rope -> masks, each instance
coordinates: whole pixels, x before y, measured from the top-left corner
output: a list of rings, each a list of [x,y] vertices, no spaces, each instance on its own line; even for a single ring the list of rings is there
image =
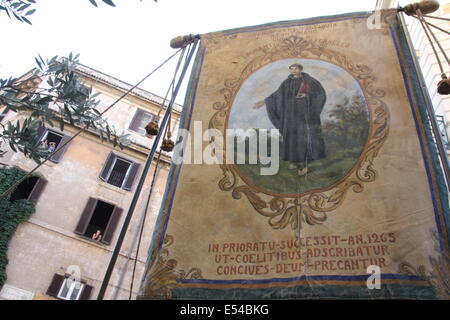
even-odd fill
[[[446,60],[449,65],[450,65],[450,60],[445,52],[445,51],[437,38],[430,27],[424,23],[426,23],[426,22],[420,10],[418,10],[418,13],[421,18],[422,25],[426,27],[430,33],[433,38],[436,42],[442,54]],[[439,60],[439,57],[436,58]]]
[[[174,92],[174,90],[176,77],[183,58],[185,53],[185,48],[181,48],[182,51],[177,64],[174,74],[174,76],[165,95],[163,102],[157,115],[158,119],[159,118],[167,99],[168,95],[172,88],[172,96]]]
[[[450,21],[450,19],[448,18],[433,16],[427,15],[423,15],[423,17],[431,18],[436,19],[448,21]]]
[[[169,115],[168,123],[164,137],[171,138],[171,126],[172,110],[171,108]],[[179,66],[180,66],[184,56],[186,47],[184,47],[179,60],[175,73],[173,81],[174,84],[175,80],[175,77],[177,74]],[[192,45],[190,45],[186,48],[188,48],[187,53],[185,59],[190,55],[192,47]],[[174,89],[175,91],[174,85],[172,85],[172,98],[175,93]]]
[[[138,244],[135,257],[134,259],[134,263],[132,275],[130,289],[129,300],[131,300],[132,296],[135,274],[140,246],[142,239],[143,232],[146,218],[148,211],[149,205],[153,191],[153,190],[157,175],[159,171],[159,165],[161,156],[161,152],[159,152],[153,176],[152,181],[150,188],[149,193],[144,211],[144,214],[142,220],[138,242]]]
[[[450,35],[450,32],[443,29],[433,24],[428,22],[429,21],[423,20],[426,24],[441,31],[442,32],[443,32]],[[413,17],[417,18],[416,19],[418,18],[414,15]]]
[[[4,198],[4,197],[18,186],[18,185],[29,177],[39,168],[50,159],[53,155],[61,150],[76,137],[86,130],[90,125],[86,125],[77,132],[69,139],[66,142],[59,146],[50,154],[39,164],[28,173],[20,179],[9,188],[2,194],[0,196],[0,200]],[[102,115],[108,111],[126,96],[131,92],[144,81],[148,78],[170,60],[182,49],[179,49],[162,63],[126,92],[119,98],[115,101],[107,108],[99,114]]]
[[[171,122],[172,114],[172,110],[171,108],[169,115],[168,124],[164,137],[166,137],[169,139],[170,139],[172,135],[171,130]],[[193,48],[192,44],[189,44],[187,47],[187,53],[185,59],[185,64],[188,56],[189,57]],[[177,74],[178,70],[179,67],[183,58],[183,56],[185,52],[186,46],[185,48],[184,46],[183,51],[180,57],[179,63],[175,72],[175,76]],[[172,88],[172,97],[175,93],[175,89],[173,85]],[[173,80],[174,83],[175,79],[175,77]]]
[[[444,70],[442,64],[440,60],[436,49],[431,39],[429,33],[428,35],[428,30],[423,21],[423,17],[419,8],[416,12],[418,16],[418,18],[425,32],[426,36],[428,40],[431,45],[433,51],[436,57],[441,73],[442,74],[444,74]]]
[[[102,284],[97,297],[97,300],[103,300],[116,263],[124,240],[138,200],[147,175],[154,158],[158,144],[163,132],[159,132],[154,141],[150,152],[147,158],[132,200],[124,221],[112,255],[103,279]],[[193,54],[196,50],[192,50],[188,58],[186,59],[177,83],[174,96],[171,99],[162,121],[162,129],[166,126],[169,114],[188,68]],[[196,48],[198,43],[199,38],[196,38],[193,44],[194,48]]]

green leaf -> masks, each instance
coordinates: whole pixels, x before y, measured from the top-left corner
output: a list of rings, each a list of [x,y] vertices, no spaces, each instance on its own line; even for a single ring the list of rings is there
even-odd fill
[[[42,71],[42,66],[40,62],[36,57],[35,60],[40,70],[41,69]]]
[[[103,2],[111,6],[115,7],[115,3],[114,5],[113,1],[109,0],[102,0]]]
[[[6,13],[11,20],[11,17],[9,11],[10,10],[6,10]]]
[[[9,145],[11,149],[15,152],[17,152],[17,150],[12,142],[9,142]]]
[[[12,12],[14,16],[17,20],[22,21],[21,17],[17,14],[14,12]]]
[[[18,7],[18,11],[23,11],[29,7],[30,6],[32,5],[30,4],[25,4],[27,3],[23,4],[19,9]]]
[[[68,107],[67,108],[67,104],[64,104],[64,109],[69,119],[69,123],[70,121],[71,125],[74,125],[74,122],[72,118],[72,115]]]
[[[23,17],[22,16],[22,20],[27,23],[27,24],[32,25],[32,24],[27,18]]]

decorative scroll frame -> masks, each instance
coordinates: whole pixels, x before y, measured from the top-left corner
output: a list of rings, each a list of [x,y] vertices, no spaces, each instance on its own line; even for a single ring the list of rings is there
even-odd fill
[[[406,261],[400,262],[398,266],[398,273],[410,276],[415,276],[420,278],[427,282],[434,290],[437,298],[445,300],[450,300],[450,253],[440,250],[439,243],[439,236],[434,231],[429,238],[434,239],[435,247],[435,251],[433,255],[429,255],[429,271],[423,264],[417,267]]]
[[[168,258],[169,254],[168,248],[174,243],[174,238],[170,235],[166,235],[163,242],[163,246],[157,259],[153,256],[153,263],[149,266],[147,274],[147,280],[148,284],[145,290],[144,295],[148,297],[171,299],[172,297],[172,289],[177,285],[180,280],[187,279],[202,279],[202,271],[198,268],[192,268],[187,271],[181,269],[177,270],[178,260]]]
[[[398,269],[399,274],[410,275],[419,277],[428,282],[431,287],[433,287],[436,292],[438,298],[446,300],[450,300],[450,256],[443,254],[441,254],[436,257],[430,256],[429,258],[431,266],[431,269],[429,273],[427,273],[425,266],[421,265],[416,268],[411,264],[407,262],[400,262]]]
[[[225,164],[226,153],[224,149],[224,164],[220,165],[222,172],[222,177],[218,183],[219,189],[226,192],[231,191],[233,199],[239,200],[244,195],[259,214],[267,218],[270,226],[274,229],[283,229],[290,225],[293,230],[299,231],[305,223],[309,225],[321,224],[327,220],[327,214],[340,206],[344,201],[347,193],[351,190],[356,193],[361,193],[364,188],[364,183],[373,182],[378,175],[374,167],[374,160],[388,136],[390,121],[390,114],[386,104],[382,100],[385,95],[384,91],[375,87],[376,79],[371,70],[367,65],[352,62],[343,54],[335,50],[322,46],[318,46],[304,38],[295,36],[291,36],[282,40],[271,49],[266,50],[247,64],[238,77],[225,80],[224,87],[220,90],[224,100],[214,103],[212,107],[216,111],[209,122],[209,128],[225,132],[233,102],[243,82],[256,71],[262,67],[277,60],[295,58],[315,59],[335,64],[350,73],[359,83],[363,91],[368,106],[370,118],[369,125],[369,135],[364,149],[358,161],[347,175],[339,181],[328,188],[292,195],[277,194],[259,188],[246,181],[236,164]]]

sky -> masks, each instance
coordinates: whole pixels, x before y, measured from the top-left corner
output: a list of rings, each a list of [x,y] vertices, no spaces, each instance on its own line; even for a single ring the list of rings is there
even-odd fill
[[[71,52],[80,54],[80,62],[85,65],[134,85],[175,51],[169,45],[171,39],[177,36],[191,34],[200,34],[240,27],[290,20],[352,12],[373,11],[377,0],[351,0],[339,1],[333,0],[311,1],[277,0],[168,0],[114,0],[116,7],[111,7],[97,0],[98,8],[90,4],[88,0],[38,0],[34,7],[37,11],[29,17],[33,26],[8,18],[4,12],[0,12],[0,29],[2,42],[0,48],[0,78],[17,77],[27,72],[35,66],[34,57],[38,54],[45,58],[50,58],[55,55],[66,56]],[[164,96],[173,75],[175,59],[143,83],[140,87],[160,96]],[[187,83],[187,78],[176,102],[182,103],[184,96],[184,89]]]

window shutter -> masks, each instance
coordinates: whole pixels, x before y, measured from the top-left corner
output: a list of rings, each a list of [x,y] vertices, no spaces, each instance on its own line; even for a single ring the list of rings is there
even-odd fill
[[[101,242],[105,243],[106,244],[110,244],[114,234],[114,232],[119,222],[122,211],[122,209],[118,207],[115,207],[113,211],[107,227],[106,228],[103,236]]]
[[[96,206],[98,200],[94,198],[89,198],[88,202],[87,203],[81,216],[75,231],[76,234],[83,235],[85,232],[92,215],[93,212]]]
[[[34,202],[35,204],[38,200],[41,194],[47,183],[47,182],[48,181],[43,178],[38,178],[35,185],[32,190],[28,198],[28,200]]]
[[[79,300],[89,300],[90,297],[93,289],[93,287],[86,284],[84,284],[84,287],[82,292],[79,298]]]
[[[139,132],[140,122],[142,121],[140,121],[143,115],[144,111],[138,108],[130,124],[129,129],[136,132]]]
[[[46,129],[44,126],[40,126],[40,128],[39,126],[37,130],[37,134],[38,140],[37,138],[37,143],[41,142],[41,141],[47,130]]]
[[[47,290],[46,294],[50,296],[57,297],[57,296],[65,278],[65,277],[61,275],[55,274],[48,289]]]
[[[60,150],[55,153],[50,159],[50,161],[57,163],[61,160],[67,148],[67,145]],[[64,135],[56,148],[57,149],[61,146],[65,144],[70,138],[69,136]]]
[[[112,152],[110,152],[104,165],[99,177],[104,181],[107,181],[109,172],[116,158],[116,155]]]
[[[123,187],[124,189],[129,191],[131,190],[138,172],[140,167],[140,164],[138,163],[134,163],[134,161],[131,165],[131,167],[126,181]]]

